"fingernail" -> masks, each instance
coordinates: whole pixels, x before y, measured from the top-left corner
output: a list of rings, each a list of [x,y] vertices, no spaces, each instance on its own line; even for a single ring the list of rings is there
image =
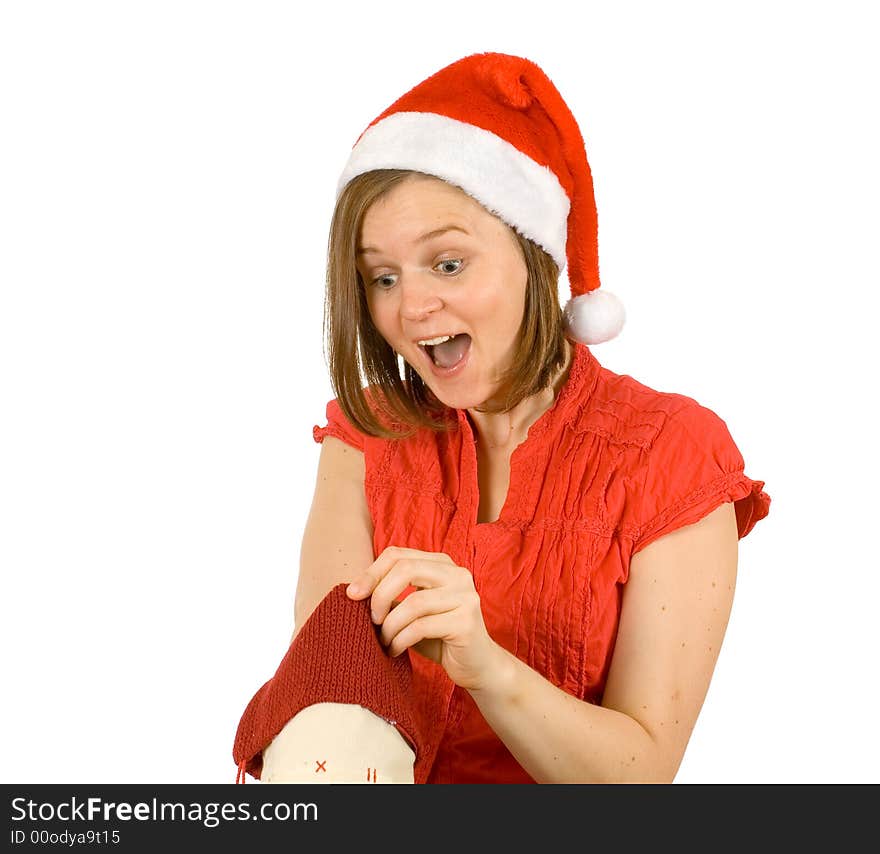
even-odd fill
[[[365,591],[359,584],[352,582],[348,587],[346,592],[350,595],[359,595]]]

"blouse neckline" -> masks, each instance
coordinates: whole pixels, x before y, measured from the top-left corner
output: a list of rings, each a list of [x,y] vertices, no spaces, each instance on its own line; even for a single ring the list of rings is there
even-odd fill
[[[526,488],[521,467],[526,459],[539,452],[550,453],[549,443],[544,439],[558,434],[565,425],[573,420],[595,387],[600,365],[585,344],[572,342],[575,348],[567,380],[560,389],[554,401],[529,428],[526,438],[513,450],[510,456],[508,490],[497,518],[486,522],[476,522],[479,504],[478,463],[475,437],[465,409],[456,410],[461,432],[467,447],[463,463],[462,477],[467,486],[463,506],[471,533],[486,532],[506,523],[520,511]]]

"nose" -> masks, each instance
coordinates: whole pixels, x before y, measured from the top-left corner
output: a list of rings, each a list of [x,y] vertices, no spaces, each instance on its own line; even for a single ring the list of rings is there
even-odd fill
[[[442,307],[443,303],[438,293],[435,283],[431,281],[430,276],[420,276],[416,274],[410,274],[399,281],[398,286],[400,290],[400,309],[401,317],[409,321],[417,322],[422,320]]]

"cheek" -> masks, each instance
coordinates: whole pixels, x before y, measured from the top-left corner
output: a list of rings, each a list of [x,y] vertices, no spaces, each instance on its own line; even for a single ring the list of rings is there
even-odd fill
[[[485,287],[477,289],[469,301],[471,317],[476,321],[481,321],[492,327],[506,327],[512,322],[521,319],[524,305],[524,289],[515,280],[499,275],[493,282],[485,282]]]
[[[396,310],[391,301],[392,300],[372,297],[367,295],[367,306],[369,314],[374,326],[385,337],[394,329],[394,320],[396,316]]]

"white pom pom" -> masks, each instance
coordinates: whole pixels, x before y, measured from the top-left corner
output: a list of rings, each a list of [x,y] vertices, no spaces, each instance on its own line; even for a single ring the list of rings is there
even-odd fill
[[[588,345],[600,344],[617,336],[625,323],[625,310],[621,301],[613,294],[601,288],[597,288],[582,295],[570,299],[564,308],[564,318],[566,329],[572,338]]]

